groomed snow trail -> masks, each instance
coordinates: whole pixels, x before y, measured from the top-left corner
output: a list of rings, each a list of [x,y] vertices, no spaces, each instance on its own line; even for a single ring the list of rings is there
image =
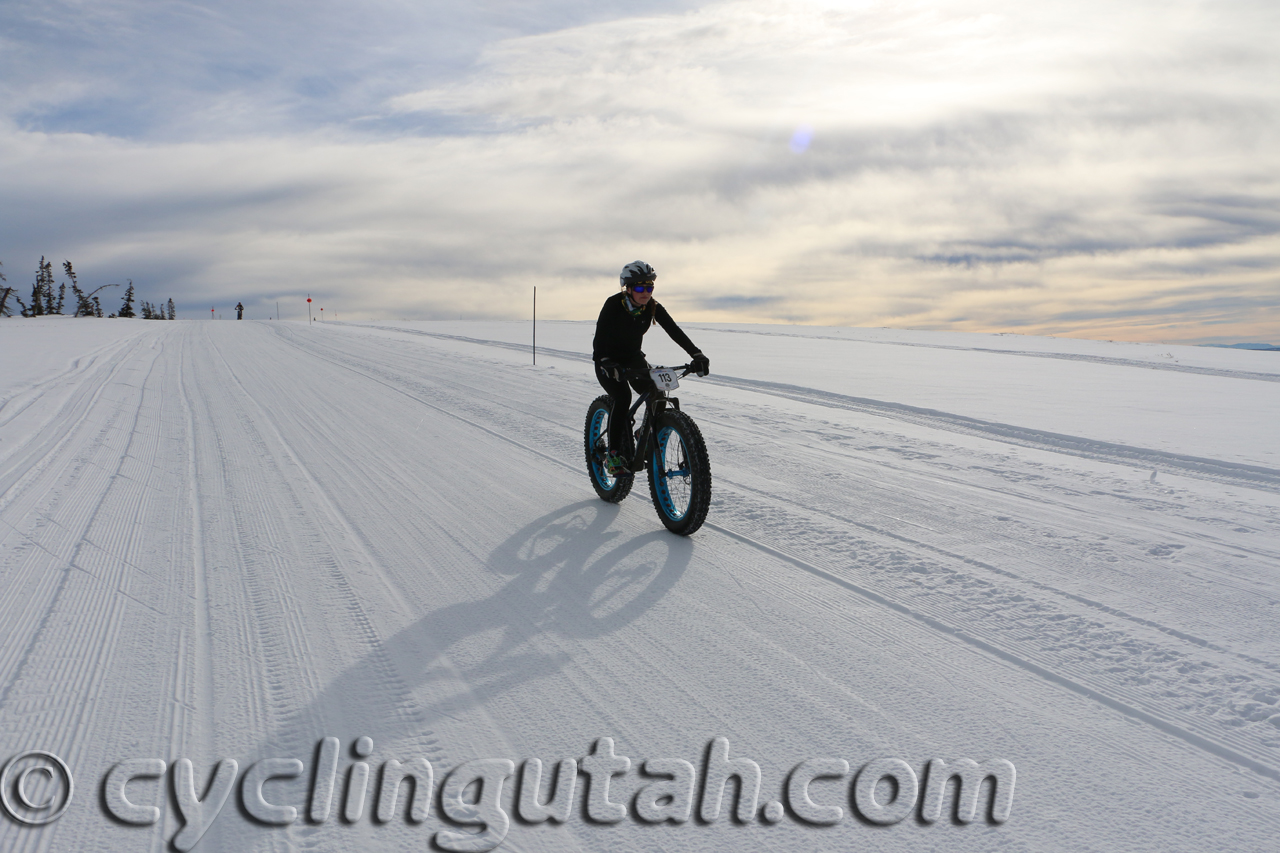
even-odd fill
[[[26,828],[0,814],[0,850],[163,850],[183,824],[164,778],[129,782],[130,800],[163,812],[149,828],[112,823],[101,807],[102,780],[115,763],[131,758],[191,759],[203,789],[217,760],[301,759],[305,773],[267,783],[268,800],[300,810],[289,826],[266,826],[247,815],[238,786],[195,850],[426,850],[444,822],[437,800],[425,822],[373,820],[379,766],[390,759],[428,758],[439,786],[450,770],[473,759],[581,760],[605,736],[632,768],[612,781],[609,800],[631,805],[627,819],[604,825],[576,805],[567,823],[513,824],[500,850],[1273,850],[1280,825],[1280,474],[1264,453],[1218,453],[1211,439],[1168,432],[1146,447],[1118,427],[1052,428],[1043,412],[1002,421],[1017,395],[950,412],[908,385],[894,400],[792,375],[763,377],[729,356],[733,341],[763,358],[799,363],[831,340],[703,329],[694,338],[717,359],[710,381],[685,380],[678,396],[708,439],[716,485],[708,526],[688,540],[663,530],[641,483],[620,507],[596,501],[581,467],[582,415],[599,388],[588,370],[589,325],[553,326],[535,368],[521,344],[478,323],[345,326],[213,321],[137,324],[68,353],[68,366],[0,396],[0,761],[34,748],[57,753],[76,776],[76,799],[59,821]],[[930,759],[1010,760],[1018,776],[1009,822],[864,824],[850,812],[849,779],[814,781],[813,800],[845,809],[839,825],[819,828],[797,819],[646,824],[634,815],[644,759],[685,759],[701,772],[709,742],[719,736],[762,768],[759,806],[782,799],[788,772],[806,758],[903,759],[921,776]],[[1139,363],[1074,351],[1004,351],[917,336],[868,344],[926,359],[1050,360],[1058,370],[1149,376],[1224,398],[1277,395],[1275,374],[1214,364]],[[323,823],[308,819],[318,741],[342,741],[333,811]],[[356,738],[372,738],[370,791],[359,819],[339,820]],[[506,781],[507,812],[519,785]]]

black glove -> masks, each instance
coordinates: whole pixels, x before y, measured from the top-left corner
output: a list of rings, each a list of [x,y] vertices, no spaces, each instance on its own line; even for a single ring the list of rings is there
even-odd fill
[[[598,368],[605,377],[618,381],[622,381],[625,374],[625,367],[613,359],[605,358],[598,363]]]
[[[691,364],[695,373],[700,377],[706,377],[709,373],[709,358],[700,351],[692,356]]]

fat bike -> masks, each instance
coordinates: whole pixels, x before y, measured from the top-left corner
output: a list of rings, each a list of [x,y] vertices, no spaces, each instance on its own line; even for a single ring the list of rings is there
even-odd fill
[[[610,421],[615,416],[610,396],[602,394],[592,402],[587,412],[584,431],[585,460],[592,485],[599,497],[606,502],[619,503],[631,492],[636,471],[647,470],[651,497],[660,520],[671,532],[687,536],[698,530],[705,521],[711,499],[711,477],[708,454],[701,432],[691,417],[680,410],[679,400],[670,394],[679,387],[679,380],[692,373],[692,363],[676,367],[653,367],[646,372],[653,381],[653,389],[641,395],[628,412],[620,415],[628,418],[629,434],[634,440],[632,446],[621,451],[629,458],[628,471],[611,473],[605,465]],[[644,411],[640,424],[636,428],[635,415],[642,406]]]

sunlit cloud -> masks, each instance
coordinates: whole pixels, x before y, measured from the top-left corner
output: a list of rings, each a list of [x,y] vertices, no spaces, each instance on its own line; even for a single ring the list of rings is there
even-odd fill
[[[683,320],[826,323],[1180,340],[1280,337],[1280,86],[1280,63],[1267,35],[1280,30],[1273,4],[826,3],[745,1],[697,6],[669,3],[575,20],[568,4],[549,4],[505,32],[494,16],[449,17],[434,6],[439,62],[413,54],[410,38],[386,36],[395,5],[373,6],[367,21],[348,28],[336,4],[300,25],[306,38],[254,67],[234,38],[251,21],[283,21],[293,6],[267,6],[265,12],[187,9],[182,26],[209,18],[202,72],[169,89],[158,80],[175,56],[138,77],[25,72],[5,87],[13,96],[0,129],[0,185],[9,204],[0,219],[0,257],[12,282],[42,254],[73,257],[79,269],[144,281],[162,298],[263,304],[309,290],[356,316],[520,316],[535,283],[543,317],[592,318],[622,264],[639,256],[658,267],[660,298]],[[128,4],[116,4],[119,27],[152,20]],[[130,133],[111,120],[115,106],[145,127]],[[427,20],[398,18],[404,34]]]

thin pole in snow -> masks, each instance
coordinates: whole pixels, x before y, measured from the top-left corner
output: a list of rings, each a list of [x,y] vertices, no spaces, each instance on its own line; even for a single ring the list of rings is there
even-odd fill
[[[536,285],[533,288],[533,338],[532,347],[533,363],[536,367]]]

